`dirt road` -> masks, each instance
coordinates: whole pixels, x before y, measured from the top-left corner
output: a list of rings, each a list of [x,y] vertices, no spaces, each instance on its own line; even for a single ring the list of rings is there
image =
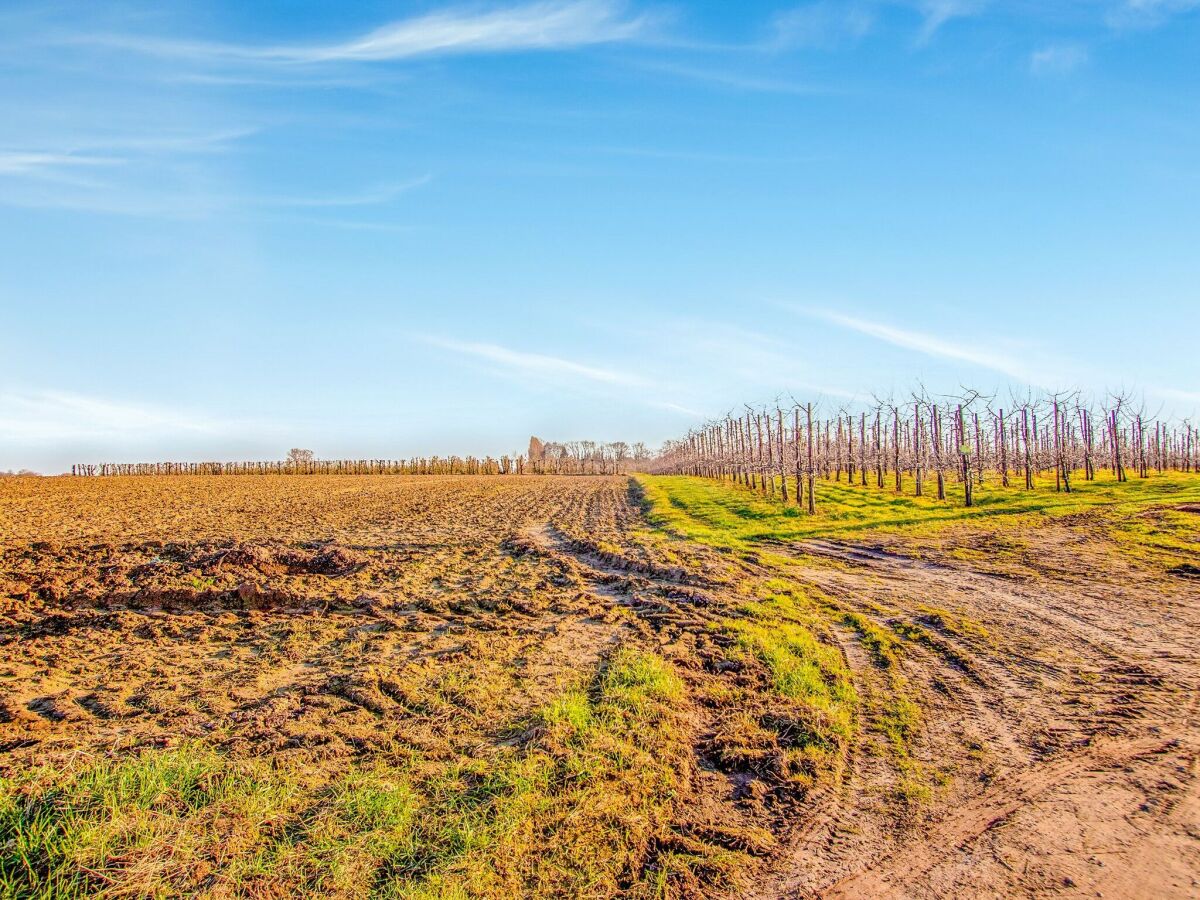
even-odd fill
[[[867,764],[847,777],[842,810],[793,850],[792,867],[770,889],[774,896],[875,897],[1103,896],[1108,897],[1193,897],[1200,894],[1200,784],[1196,779],[1200,736],[1200,588],[1194,580],[1157,573],[1121,558],[1086,517],[1009,534],[1026,548],[1018,559],[991,558],[980,567],[954,559],[951,550],[970,542],[970,534],[946,535],[938,547],[907,547],[901,538],[883,545],[815,541],[791,548],[801,564],[801,576],[881,624],[920,623],[935,637],[903,660],[904,674],[930,710],[922,760],[949,776],[928,810],[900,831],[876,796]],[[985,626],[986,636],[947,623],[935,610],[948,610]]]

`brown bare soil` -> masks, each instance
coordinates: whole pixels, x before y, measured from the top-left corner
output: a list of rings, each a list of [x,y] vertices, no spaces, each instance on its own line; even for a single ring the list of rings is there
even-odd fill
[[[584,889],[564,875],[516,865],[480,894],[799,897],[1196,896],[1200,890],[1200,582],[1122,551],[1086,516],[1016,524],[1001,533],[958,525],[919,535],[807,541],[778,549],[783,561],[710,548],[649,528],[635,486],[627,478],[247,476],[0,481],[0,775],[198,742],[234,759],[265,760],[314,784],[332,783],[352,765],[419,758],[423,773],[464,760],[487,761],[542,739],[536,711],[594,679],[618,648],[637,648],[665,659],[684,684],[676,724],[686,744],[669,808],[657,822],[625,821],[623,831],[642,835],[610,878]],[[816,597],[810,628],[845,661],[859,699],[850,740],[821,712],[773,691],[770,667],[737,650],[728,627],[782,583]],[[315,891],[314,882],[223,881],[221,860],[155,883],[214,896],[278,896]],[[884,725],[899,696],[920,711],[917,730],[900,750]],[[359,889],[322,883],[321,893],[351,896]],[[873,633],[896,639],[894,654],[867,639]],[[130,889],[109,872],[95,889]],[[552,843],[570,830],[562,823],[540,839]]]
[[[221,744],[259,752],[339,756],[387,746],[402,731],[406,739],[454,749],[483,739],[494,723],[512,721],[595,661],[623,627],[582,583],[536,557],[514,551],[513,538],[556,517],[590,518],[610,529],[624,502],[625,480],[378,478],[346,479],[137,479],[39,484],[7,521],[0,563],[7,598],[3,607],[5,651],[2,738],[9,768],[93,748],[219,735]],[[431,686],[456,681],[460,703],[430,703]]]

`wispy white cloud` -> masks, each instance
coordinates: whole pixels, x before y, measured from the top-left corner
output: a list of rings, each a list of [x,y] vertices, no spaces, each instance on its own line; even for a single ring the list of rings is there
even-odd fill
[[[320,195],[271,196],[230,198],[229,204],[236,202],[249,206],[297,207],[317,208],[333,207],[368,206],[386,204],[408,192],[431,182],[432,176],[428,174],[407,181],[379,186],[340,194]]]
[[[172,155],[219,152],[227,149],[231,142],[254,133],[255,129],[236,129],[212,133],[184,134],[72,135],[69,140],[47,141],[44,146],[33,149],[0,149],[0,176],[55,177],[74,170],[110,166],[120,166],[139,159]]]
[[[806,83],[784,78],[741,73],[713,66],[699,66],[662,62],[640,63],[638,67],[648,71],[659,72],[670,76],[708,83],[738,91],[799,95],[801,96],[832,93],[832,89],[825,86]]]
[[[1057,387],[1073,380],[1060,370],[1062,366],[1045,365],[1027,355],[1019,356],[989,349],[973,339],[951,339],[927,333],[898,327],[829,310],[798,310],[809,316],[876,339],[897,347],[914,351],[927,356],[960,362],[1000,373],[1023,383],[1043,387]]]
[[[429,173],[404,181],[386,183],[329,193],[262,194],[215,188],[188,161],[190,155],[225,151],[232,142],[255,132],[247,128],[207,134],[98,136],[80,136],[66,146],[0,151],[0,178],[7,186],[0,194],[0,205],[32,209],[63,210],[140,217],[196,219],[219,213],[252,213],[256,211],[382,206],[433,180]]]
[[[652,408],[659,409],[668,412],[674,413],[680,416],[696,419],[704,419],[707,415],[703,412],[687,406],[673,402],[667,401],[648,400],[645,404]]]
[[[65,211],[98,215],[178,221],[199,221],[216,217],[241,220],[267,220],[354,229],[405,232],[413,230],[411,226],[392,222],[337,220],[316,215],[304,216],[292,214],[291,210],[327,210],[352,208],[385,207],[407,188],[389,188],[324,195],[276,195],[224,194],[183,183],[161,186],[114,184],[58,178],[53,189],[38,190],[28,186],[26,190],[0,192],[0,205],[32,210]]]
[[[709,152],[687,149],[679,149],[651,146],[605,146],[585,147],[586,152],[607,156],[641,158],[658,160],[739,165],[799,165],[829,161],[832,157],[813,154],[812,156],[764,155],[741,153]]]
[[[828,375],[803,354],[798,354],[789,339],[742,327],[729,320],[682,318],[667,319],[640,332],[639,339],[656,346],[658,355],[668,354],[674,369],[690,371],[698,360],[704,360],[704,379],[696,376],[689,378],[688,389],[692,391],[691,405],[714,402],[715,396],[724,396],[727,401],[766,390],[800,392],[807,396],[851,399],[856,395],[849,385],[836,386],[823,380]],[[662,333],[671,333],[672,339],[668,347],[661,347]]]
[[[450,351],[496,364],[518,374],[530,376],[562,376],[608,385],[632,387],[647,387],[650,383],[645,379],[625,371],[586,364],[555,356],[514,350],[497,344],[459,341],[435,336],[423,336],[425,343]]]
[[[215,216],[251,218],[267,215],[284,221],[284,210],[328,210],[352,208],[384,207],[405,193],[429,182],[431,178],[426,176],[404,183],[330,194],[260,195],[216,191],[169,173],[161,173],[157,184],[127,179],[109,181],[54,178],[41,187],[31,177],[21,190],[0,191],[0,205],[26,209],[59,210],[106,215],[173,220],[201,220]],[[392,223],[350,222],[326,222],[287,215],[285,219],[346,227],[373,228],[380,224],[390,227]]]
[[[617,0],[542,0],[492,9],[466,7],[444,10],[395,21],[349,40],[305,45],[256,45],[182,40],[126,35],[91,35],[75,38],[80,42],[175,59],[220,62],[303,64],[400,60],[425,56],[472,53],[496,53],[535,50],[557,50],[632,40],[645,35],[657,20],[653,15],[629,15],[626,4]]]
[[[669,413],[675,416],[693,420],[703,420],[707,414],[678,399],[688,400],[669,385],[629,371],[612,367],[603,367],[555,356],[516,350],[492,343],[466,342],[435,336],[419,336],[426,344],[499,366],[501,370],[525,382],[530,382],[539,387],[549,385],[555,390],[569,390]]]
[[[1110,8],[1106,17],[1107,24],[1117,30],[1153,28],[1160,26],[1173,17],[1185,13],[1200,10],[1200,0],[1120,0]]]
[[[293,225],[301,225],[319,228],[353,231],[387,233],[397,235],[408,235],[421,231],[423,226],[399,222],[362,220],[335,218],[325,216],[302,216],[289,213],[285,215],[262,214],[253,216],[255,221],[277,221]]]
[[[99,156],[88,156],[69,153],[28,151],[0,151],[0,175],[37,175],[66,168],[120,164],[124,160]]]
[[[311,74],[302,75],[294,71],[265,70],[260,67],[242,67],[242,70],[220,71],[169,71],[159,76],[165,83],[236,89],[247,87],[279,89],[293,91],[345,88],[349,89],[376,90],[385,85],[405,83],[408,78],[398,73],[392,73],[390,77],[384,79],[377,71],[355,75],[339,74],[329,70],[308,70]]]
[[[233,128],[219,131],[187,133],[142,132],[122,134],[81,134],[74,132],[68,137],[39,141],[44,145],[53,145],[53,149],[42,148],[38,150],[0,150],[0,161],[10,157],[19,164],[22,157],[29,157],[32,164],[63,165],[82,165],[107,164],[126,161],[129,157],[173,154],[200,154],[226,151],[236,141],[257,133],[257,128]]]
[[[874,12],[866,5],[852,2],[838,3],[823,0],[778,13],[772,21],[774,37],[767,45],[769,49],[784,49],[790,47],[814,47],[827,48],[859,40],[871,30],[875,22]]]
[[[0,393],[0,432],[7,441],[39,444],[55,442],[120,438],[158,438],[193,435],[218,435],[231,430],[231,425],[207,417],[149,405],[56,391],[25,391],[7,390]]]
[[[1089,55],[1087,49],[1077,44],[1051,44],[1034,51],[1030,57],[1029,64],[1030,72],[1035,75],[1067,74],[1077,69],[1088,61]]]
[[[77,134],[44,138],[40,146],[0,150],[0,176],[6,187],[0,194],[0,205],[45,209],[59,209],[139,215],[168,213],[172,209],[197,209],[198,191],[187,197],[181,184],[188,172],[185,162],[194,155],[225,152],[232,143],[256,130],[242,128],[216,132],[184,133]],[[217,204],[207,189],[201,207],[211,210]]]
[[[980,15],[988,4],[988,0],[920,0],[917,7],[924,18],[918,36],[918,43],[927,43],[945,25],[953,20]]]

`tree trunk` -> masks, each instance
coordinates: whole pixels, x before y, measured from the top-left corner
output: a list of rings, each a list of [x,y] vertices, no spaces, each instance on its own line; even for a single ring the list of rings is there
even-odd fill
[[[931,438],[935,461],[937,488],[937,500],[946,500],[945,489],[945,481],[942,454],[943,437],[940,417],[937,406],[933,405],[931,409]]]
[[[1004,415],[1002,407],[999,411],[997,432],[999,443],[999,451],[1001,475],[1002,487],[1009,487],[1007,452],[1004,417]]]
[[[777,434],[778,468],[782,503],[786,506],[788,499],[788,491],[786,477],[786,468],[784,454],[784,428],[781,409],[777,407]]]
[[[900,436],[899,409],[895,406],[894,411],[893,445],[895,476],[895,490],[897,494],[902,493],[902,473],[900,461]]]
[[[798,507],[803,504],[804,492],[802,473],[801,434],[800,409],[797,405],[794,409],[794,434],[793,438],[796,492],[796,502]]]
[[[812,406],[810,402],[807,406],[807,449],[808,457],[807,461],[808,503],[808,511],[810,515],[815,514],[815,504],[814,481],[815,477],[813,453],[814,449],[813,444]]]
[[[965,430],[965,422],[961,405],[957,409],[957,425],[961,463],[961,472],[964,488],[964,501],[966,507],[973,507],[973,492],[969,450],[970,446],[966,439]]]
[[[913,435],[914,445],[914,464],[915,496],[921,497],[923,493],[922,474],[922,461],[921,420],[919,412],[919,404],[914,403]]]

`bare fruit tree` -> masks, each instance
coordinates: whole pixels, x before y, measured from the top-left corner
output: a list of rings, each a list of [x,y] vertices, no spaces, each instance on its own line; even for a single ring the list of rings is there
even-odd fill
[[[315,459],[315,455],[312,450],[299,448],[293,448],[288,451],[286,460],[289,464],[297,467],[311,464]]]
[[[975,505],[977,489],[994,481],[1002,489],[1011,489],[1009,474],[1021,474],[1024,490],[1035,490],[1039,480],[1052,483],[1060,492],[1074,492],[1076,472],[1087,482],[1096,479],[1096,460],[1109,460],[1116,480],[1127,480],[1127,465],[1141,478],[1170,471],[1192,474],[1200,469],[1200,442],[1193,422],[1168,420],[1136,406],[1126,394],[1113,395],[1098,408],[1078,391],[1059,391],[1013,398],[1006,407],[993,408],[994,399],[965,387],[956,395],[932,397],[922,387],[902,401],[877,396],[854,412],[843,407],[823,413],[813,404],[792,399],[790,410],[776,401],[708,424],[664,445],[662,453],[646,467],[648,471],[724,479],[812,513],[816,511],[818,481],[839,482],[844,468],[852,486],[856,461],[862,488],[871,483],[882,491],[890,473],[894,493],[924,498],[927,476],[936,478],[937,500],[946,501],[952,484],[956,500],[966,506]],[[787,491],[789,468],[794,477],[794,491]]]

